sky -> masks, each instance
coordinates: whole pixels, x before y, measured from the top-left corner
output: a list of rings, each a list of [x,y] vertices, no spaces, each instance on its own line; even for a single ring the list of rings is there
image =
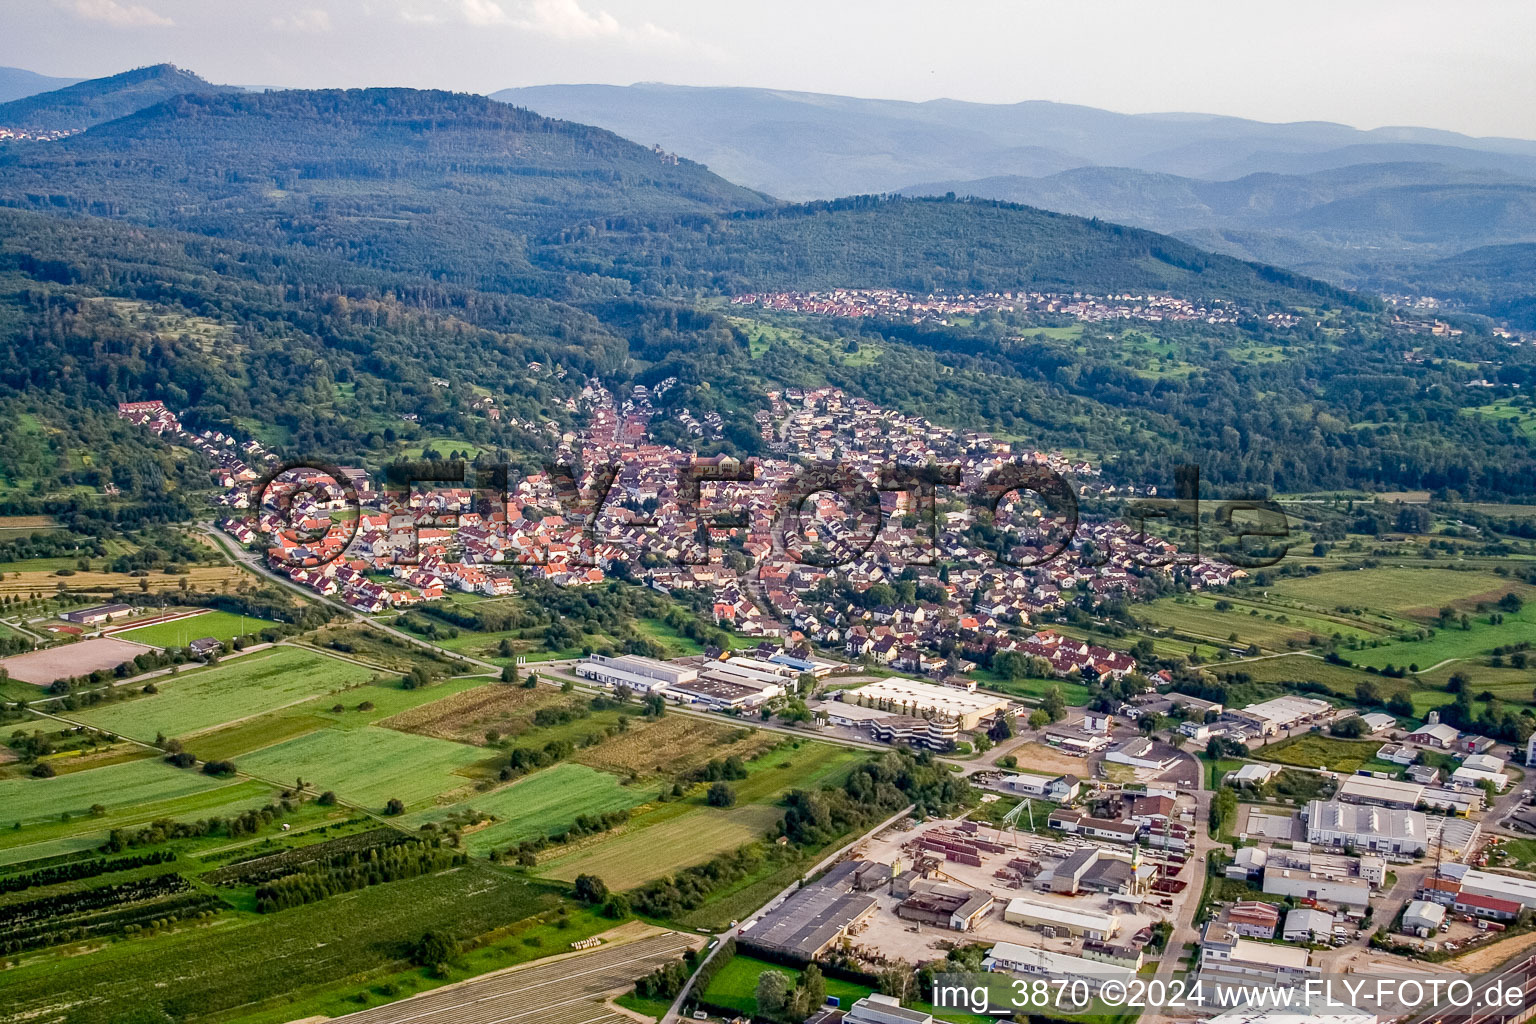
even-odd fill
[[[1055,100],[1130,112],[1193,111],[1277,121],[1328,120],[1363,128],[1418,125],[1484,135],[1536,138],[1536,3],[1525,0],[1292,0],[1277,5],[1251,0],[694,0],[3,0],[0,4],[0,64],[68,77],[95,77],[146,64],[172,62],[223,84],[299,87],[393,85],[491,92],[505,87],[557,83],[740,85],[909,100],[945,97],[984,102]]]

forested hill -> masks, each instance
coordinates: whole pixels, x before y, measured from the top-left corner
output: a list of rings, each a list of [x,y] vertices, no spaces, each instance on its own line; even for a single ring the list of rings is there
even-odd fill
[[[763,207],[771,200],[715,176],[699,165],[641,147],[600,129],[550,119],[478,96],[437,91],[369,89],[180,96],[54,144],[13,146],[0,154],[0,203],[102,215],[280,246],[297,244],[375,265],[524,291],[548,286],[528,278],[524,236],[592,218],[661,217]]]
[[[1372,300],[1291,272],[1211,253],[1154,232],[991,200],[865,196],[663,224],[622,223],[567,232],[538,251],[544,261],[594,275],[620,277],[645,290],[666,292],[891,287],[921,293],[940,290],[1154,291],[1198,298],[1226,298],[1258,306],[1287,305],[1373,306]]]
[[[548,118],[475,95],[396,89],[180,96],[53,144],[12,146],[0,152],[0,204],[119,218],[274,247],[297,246],[394,271],[428,275],[474,287],[578,298],[627,293],[859,286],[930,288],[1172,291],[1197,298],[1230,298],[1256,305],[1349,303],[1347,295],[1301,277],[1211,254],[1164,236],[1003,203],[863,198],[791,206],[729,183],[697,164],[633,144],[601,129]]]
[[[129,70],[113,76],[80,82],[48,92],[31,95],[0,105],[0,126],[17,131],[37,132],[58,131],[76,132],[127,115],[175,96],[191,93],[210,94],[239,92],[235,87],[215,85],[190,72],[167,63]]]

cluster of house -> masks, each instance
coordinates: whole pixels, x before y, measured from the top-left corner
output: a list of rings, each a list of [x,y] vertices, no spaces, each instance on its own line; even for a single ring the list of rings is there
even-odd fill
[[[242,508],[245,503],[244,491],[233,490],[255,481],[259,474],[250,464],[262,466],[277,463],[278,456],[254,439],[242,442],[221,432],[210,430],[195,432],[185,429],[174,412],[158,400],[118,403],[118,416],[124,420],[201,453],[214,464],[213,480],[228,492],[221,503],[231,504],[238,499]]]
[[[244,460],[268,464],[276,458],[256,441],[241,443],[222,434],[189,435],[161,402],[124,403],[123,417],[192,444],[215,459],[234,515],[223,526],[244,545],[265,547],[272,563],[300,583],[371,612],[441,597],[449,588],[492,595],[511,593],[519,574],[533,574],[559,585],[591,584],[611,578],[617,565],[662,593],[685,589],[710,591],[714,618],[747,636],[803,638],[916,673],[953,674],[1002,649],[1040,654],[1060,676],[1120,677],[1135,668],[1127,655],[1045,633],[1024,640],[1007,632],[1086,594],[1097,602],[1137,593],[1149,572],[1177,575],[1194,587],[1221,586],[1243,573],[1230,565],[1183,557],[1174,545],[1115,520],[1081,522],[1077,537],[1093,544],[1091,560],[1072,550],[1036,566],[1028,563],[1050,546],[1044,538],[1025,539],[1012,551],[1027,568],[1006,564],[970,535],[976,516],[967,508],[930,520],[918,493],[878,491],[878,505],[845,517],[832,494],[818,492],[798,510],[796,541],[856,541],[857,556],[834,570],[775,553],[776,529],[786,531],[788,496],[803,486],[800,460],[834,462],[853,479],[876,482],[892,466],[958,465],[962,488],[973,488],[992,471],[1021,462],[1051,468],[1095,487],[1095,467],[1052,453],[1028,450],[975,431],[955,432],[827,388],[771,392],[761,429],[783,456],[742,466],[727,458],[701,459],[669,446],[644,442],[655,398],[670,386],[636,387],[622,402],[594,379],[572,401],[589,416],[584,432],[560,438],[554,464],[579,468],[526,474],[491,502],[464,486],[382,495],[360,469],[344,468],[338,486],[326,487],[316,471],[294,470],[277,479],[252,509],[246,484],[258,475]],[[888,582],[935,552],[966,565],[944,575],[923,570],[920,599],[902,605],[867,608],[832,598],[840,582],[859,590]],[[348,511],[349,489],[362,507]]]
[[[835,289],[827,291],[790,291],[742,294],[733,298],[732,303],[771,310],[850,318],[874,317],[916,323],[949,323],[952,317],[968,317],[988,312],[1055,314],[1084,322],[1123,320],[1235,323],[1252,312],[1219,300],[1203,303],[1166,295],[1060,293],[1036,292],[932,293],[921,296],[890,289]]]

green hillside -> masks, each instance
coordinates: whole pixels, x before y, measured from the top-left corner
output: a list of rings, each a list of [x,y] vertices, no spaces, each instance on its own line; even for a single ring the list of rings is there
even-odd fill
[[[234,87],[214,85],[194,74],[168,63],[135,69],[112,76],[80,82],[47,92],[30,95],[0,105],[0,125],[15,130],[38,131],[80,131],[101,123],[125,116],[173,97],[191,93],[212,94],[238,92]]]

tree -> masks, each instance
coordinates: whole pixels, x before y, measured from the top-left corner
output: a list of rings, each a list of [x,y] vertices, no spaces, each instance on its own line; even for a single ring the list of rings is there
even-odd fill
[[[397,816],[404,813],[405,809],[404,803],[399,798],[390,798],[387,802],[385,807],[384,814],[388,816]]]
[[[766,970],[759,975],[755,990],[755,998],[756,1010],[759,1015],[777,1019],[785,1015],[790,1008],[791,983],[789,977],[780,971]]]
[[[1033,729],[1042,729],[1051,722],[1050,716],[1043,708],[1036,708],[1030,714],[1028,721],[1029,726]]]
[[[1047,691],[1042,699],[1041,709],[1045,711],[1051,722],[1058,722],[1064,717],[1067,707],[1065,698],[1059,686],[1052,685]]]
[[[794,1015],[796,1019],[803,1019],[816,1011],[825,1003],[827,994],[825,979],[819,967],[812,962],[803,972],[796,993]]]
[[[452,939],[435,931],[429,930],[421,935],[409,948],[409,960],[418,966],[436,968],[449,962],[457,954],[457,948]]]
[[[734,806],[736,799],[734,791],[725,781],[717,781],[707,789],[706,800],[709,806],[722,808]]]
[[[317,802],[320,806],[334,806],[337,802],[337,795],[332,791],[327,790],[320,795]]]
[[[594,875],[588,874],[581,874],[574,880],[573,889],[575,898],[584,903],[593,906],[604,904],[609,898],[609,889],[602,879]]]
[[[502,682],[510,684],[518,682],[518,672],[515,663],[509,663],[502,668],[500,678]]]
[[[36,778],[45,779],[55,777],[57,773],[51,762],[45,761],[41,761],[31,770],[31,775]]]
[[[1001,742],[1014,736],[1012,726],[1007,715],[998,715],[990,727],[987,734],[994,742]]]

